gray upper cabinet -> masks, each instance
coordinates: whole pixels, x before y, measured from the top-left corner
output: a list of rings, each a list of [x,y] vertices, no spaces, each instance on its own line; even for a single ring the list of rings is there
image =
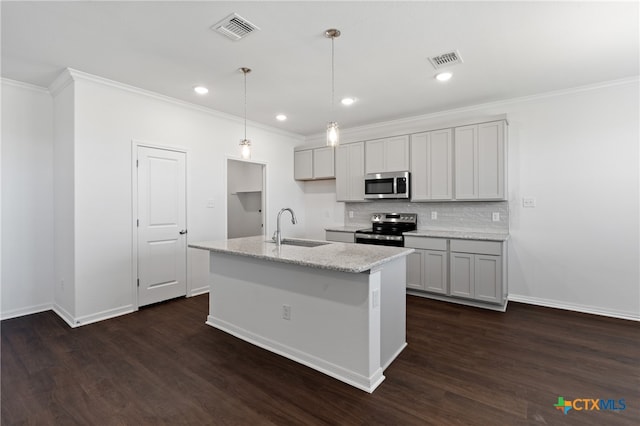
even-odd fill
[[[331,179],[335,177],[334,164],[334,149],[330,147],[317,148],[294,151],[294,180]]]
[[[336,195],[337,201],[364,201],[364,142],[359,142],[337,146],[335,153],[336,173]]]
[[[453,175],[452,130],[448,129],[439,130],[411,135],[411,166],[410,170],[412,174],[412,201],[445,200],[453,200]]]
[[[497,121],[468,126],[456,127],[454,136],[455,182],[455,200],[504,200],[506,196],[506,165],[505,120]]]
[[[400,171],[409,171],[409,135],[400,136],[373,140],[366,142],[365,153],[365,169],[366,173],[378,173]]]
[[[313,150],[309,149],[309,150],[294,151],[294,180],[304,180],[313,179]]]

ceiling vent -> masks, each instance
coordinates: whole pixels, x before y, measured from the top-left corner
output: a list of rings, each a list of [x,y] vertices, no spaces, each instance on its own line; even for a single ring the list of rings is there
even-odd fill
[[[260,29],[255,25],[235,13],[233,13],[212,26],[211,29],[235,41],[243,38],[255,31]]]
[[[452,66],[463,62],[458,51],[457,50],[450,52],[439,55],[438,56],[430,57],[429,60],[435,69]]]

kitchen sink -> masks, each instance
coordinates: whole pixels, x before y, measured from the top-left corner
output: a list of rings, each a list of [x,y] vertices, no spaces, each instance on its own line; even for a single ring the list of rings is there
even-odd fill
[[[325,245],[330,244],[329,242],[313,241],[308,240],[288,239],[283,239],[282,241],[282,245],[291,245],[296,246],[309,247],[311,248]]]

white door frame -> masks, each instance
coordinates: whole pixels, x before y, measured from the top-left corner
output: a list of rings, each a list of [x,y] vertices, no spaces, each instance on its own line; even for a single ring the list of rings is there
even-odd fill
[[[267,183],[267,162],[248,159],[244,159],[240,157],[230,155],[226,155],[224,163],[224,183],[223,181],[225,194],[224,201],[224,208],[225,228],[224,232],[225,238],[228,238],[228,203],[227,199],[228,181],[228,161],[231,160],[256,164],[263,166],[262,169],[262,202],[263,224],[263,236],[267,237],[267,227],[268,221],[267,214],[268,210]]]
[[[188,230],[189,217],[188,210],[188,206],[190,182],[188,170],[189,164],[189,150],[183,147],[163,145],[144,141],[136,139],[132,139],[131,152],[131,174],[132,200],[132,216],[131,220],[132,238],[132,273],[131,280],[132,304],[135,310],[139,310],[138,287],[138,233],[139,229],[137,225],[138,213],[137,160],[137,151],[139,147],[145,147],[185,153],[186,193],[186,203],[185,207],[186,219],[186,229]],[[190,294],[191,286],[191,274],[189,273],[188,244],[189,233],[185,235],[187,248],[186,253],[186,290],[187,298]]]

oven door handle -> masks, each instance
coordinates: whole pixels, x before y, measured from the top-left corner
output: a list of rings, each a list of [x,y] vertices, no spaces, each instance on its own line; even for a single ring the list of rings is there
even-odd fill
[[[356,233],[355,236],[356,239],[361,238],[359,239],[377,240],[398,241],[402,241],[404,237],[400,236],[386,235],[382,235],[360,234]]]

